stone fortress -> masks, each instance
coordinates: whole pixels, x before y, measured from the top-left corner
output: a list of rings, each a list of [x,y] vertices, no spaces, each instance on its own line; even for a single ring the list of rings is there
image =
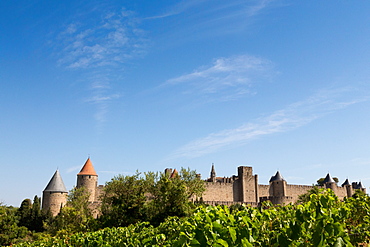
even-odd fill
[[[237,170],[238,174],[231,177],[217,177],[214,166],[212,165],[210,176],[205,182],[206,190],[200,200],[208,204],[214,205],[218,204],[227,205],[246,203],[252,206],[258,206],[261,202],[269,200],[274,204],[283,204],[295,203],[300,195],[315,187],[306,185],[294,185],[288,184],[278,170],[271,178],[268,185],[263,185],[258,183],[258,175],[253,175],[252,167],[243,166],[239,166]],[[42,201],[42,209],[51,211],[52,215],[57,215],[62,207],[66,205],[68,193],[58,170],[57,170],[47,185],[43,192]],[[77,175],[77,188],[84,187],[89,191],[90,195],[89,200],[93,208],[97,208],[100,203],[100,196],[103,192],[104,185],[98,185],[98,176],[89,157]],[[330,188],[341,200],[345,197],[351,197],[357,189],[367,192],[361,182],[356,182],[350,183],[348,179],[339,187],[328,172],[323,182],[324,186],[319,186],[319,188]],[[172,176],[178,171],[166,168],[166,171],[170,171]],[[93,214],[97,215],[97,211]]]

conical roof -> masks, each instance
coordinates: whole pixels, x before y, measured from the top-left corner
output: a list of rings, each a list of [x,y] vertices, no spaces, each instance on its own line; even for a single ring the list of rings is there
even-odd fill
[[[351,185],[348,179],[348,177],[342,185],[342,187]]]
[[[44,191],[51,192],[68,192],[66,189],[66,188],[59,172],[59,170],[56,170],[56,171],[46,187]]]
[[[272,176],[269,182],[279,181],[283,181],[284,179],[281,175],[279,171],[277,171],[275,175],[276,176]]]
[[[364,189],[364,187],[360,181],[357,186],[357,189]]]
[[[90,175],[97,176],[97,174],[94,168],[90,159],[91,158],[88,158],[81,170],[77,175]]]
[[[324,184],[327,183],[335,183],[334,179],[333,179],[329,173],[328,173],[323,182]]]

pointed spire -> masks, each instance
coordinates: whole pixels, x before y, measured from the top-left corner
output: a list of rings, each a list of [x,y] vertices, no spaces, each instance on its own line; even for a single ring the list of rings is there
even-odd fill
[[[51,192],[68,192],[66,189],[66,188],[59,172],[59,170],[56,170],[56,171],[51,179],[47,185],[44,191]]]
[[[215,173],[214,163],[212,163],[212,168],[211,169],[210,176],[211,178],[216,177],[216,171]]]
[[[341,184],[342,187],[346,186],[350,186],[351,185],[348,179],[348,177],[342,185]]]
[[[88,158],[81,170],[77,175],[90,175],[97,176],[97,174],[94,168],[90,159],[91,158]]]
[[[323,184],[328,183],[335,183],[334,179],[333,179],[329,173],[328,173],[323,182]]]
[[[280,181],[284,181],[284,179],[278,170],[275,175],[271,177],[270,181],[268,182]]]

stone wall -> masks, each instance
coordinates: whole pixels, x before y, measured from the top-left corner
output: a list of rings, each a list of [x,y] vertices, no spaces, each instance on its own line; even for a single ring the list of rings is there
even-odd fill
[[[270,185],[265,185],[259,184],[258,187],[258,191],[259,197],[268,197],[270,195],[269,192]]]
[[[205,188],[206,186],[206,190],[203,195],[203,201],[234,201],[234,195],[233,191],[234,183],[229,183],[211,182],[207,182]]]
[[[299,195],[305,194],[308,190],[310,190],[314,188],[314,186],[304,185],[297,185],[287,184],[286,186],[286,190],[287,196],[291,196],[292,197],[294,202],[298,200]],[[320,188],[322,188],[321,186]]]
[[[67,202],[67,198],[68,194],[67,192],[51,192],[45,191],[43,192],[42,203],[42,209],[45,211],[51,210],[50,211],[53,216],[55,216],[59,213],[61,208],[65,206]]]

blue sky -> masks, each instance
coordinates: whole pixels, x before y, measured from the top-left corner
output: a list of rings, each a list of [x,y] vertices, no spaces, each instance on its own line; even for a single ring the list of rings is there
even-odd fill
[[[232,176],[239,165],[252,166],[263,185],[278,169],[290,184],[311,184],[328,172],[341,180],[362,181],[365,186],[370,186],[370,174],[367,169],[370,164],[370,15],[370,3],[366,1],[251,1],[247,0],[129,1],[27,1],[0,1],[0,135],[1,201],[18,207],[23,199],[40,194],[58,167],[68,190],[75,185],[76,175],[89,155],[99,175],[99,183],[103,184],[117,174],[131,174],[137,171],[161,171],[167,168],[191,167],[207,179],[213,162],[218,176]]]

